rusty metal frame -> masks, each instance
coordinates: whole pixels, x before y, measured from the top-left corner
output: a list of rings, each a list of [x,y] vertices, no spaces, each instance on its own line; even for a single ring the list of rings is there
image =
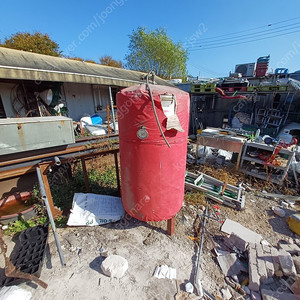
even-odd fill
[[[118,161],[117,155],[119,151],[119,149],[110,149],[112,150],[107,150],[101,151],[94,153],[75,155],[73,158],[73,162],[77,161],[81,161],[86,189],[88,193],[90,191],[87,173],[86,164],[85,160],[87,159],[91,159],[97,156],[103,155],[114,154],[115,162],[116,173],[117,183],[119,194],[120,192],[120,181]],[[45,189],[46,195],[48,199],[51,211],[52,214],[54,218],[60,215],[61,215],[62,212],[56,208],[55,208],[47,176],[47,173],[50,167],[54,165],[54,161],[49,161],[41,163],[39,165],[42,175],[42,179]],[[68,160],[70,159],[62,159],[61,162],[62,164],[70,161]]]
[[[52,148],[52,151],[47,153],[40,154],[14,159],[7,159],[7,158],[3,161],[0,161],[0,167],[3,167],[11,165],[18,164],[31,161],[34,160],[50,158],[56,156],[58,156],[77,152],[84,151],[88,149],[97,149],[101,143],[106,141],[108,140],[115,139],[119,136],[117,135],[111,135],[110,137],[102,138],[102,139],[98,137],[96,138],[94,137],[78,139],[78,143],[84,143],[81,145],[71,144],[66,149],[62,150],[57,150],[62,147],[61,146]],[[5,157],[7,157],[8,156],[6,154]]]

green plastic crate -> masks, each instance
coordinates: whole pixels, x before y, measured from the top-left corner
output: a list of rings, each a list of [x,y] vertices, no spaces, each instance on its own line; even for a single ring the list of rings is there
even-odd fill
[[[287,86],[278,86],[278,91],[287,91]]]

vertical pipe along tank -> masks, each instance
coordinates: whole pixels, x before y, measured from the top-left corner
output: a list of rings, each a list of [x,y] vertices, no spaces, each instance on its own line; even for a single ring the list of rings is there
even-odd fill
[[[142,221],[160,221],[170,219],[181,209],[184,195],[184,184],[186,164],[187,144],[189,117],[189,94],[177,88],[150,84],[142,84],[121,90],[117,95],[118,120],[119,124],[121,178],[122,203],[128,214]],[[150,86],[160,126],[170,146],[168,146],[161,133],[156,120],[148,87]]]

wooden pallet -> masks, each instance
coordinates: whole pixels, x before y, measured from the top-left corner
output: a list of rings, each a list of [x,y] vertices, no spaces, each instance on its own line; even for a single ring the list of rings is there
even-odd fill
[[[245,197],[242,193],[242,188],[233,186],[222,181],[216,179],[203,173],[201,173],[198,175],[190,172],[186,172],[185,181],[185,185],[186,189],[200,191],[206,193],[207,197],[217,202],[239,210],[243,209],[245,204]]]

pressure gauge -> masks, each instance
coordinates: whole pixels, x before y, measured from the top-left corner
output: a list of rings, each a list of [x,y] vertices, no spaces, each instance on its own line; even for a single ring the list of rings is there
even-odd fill
[[[143,127],[141,127],[137,132],[137,137],[142,140],[146,139],[147,137],[148,139],[148,135],[149,135],[147,130]]]

